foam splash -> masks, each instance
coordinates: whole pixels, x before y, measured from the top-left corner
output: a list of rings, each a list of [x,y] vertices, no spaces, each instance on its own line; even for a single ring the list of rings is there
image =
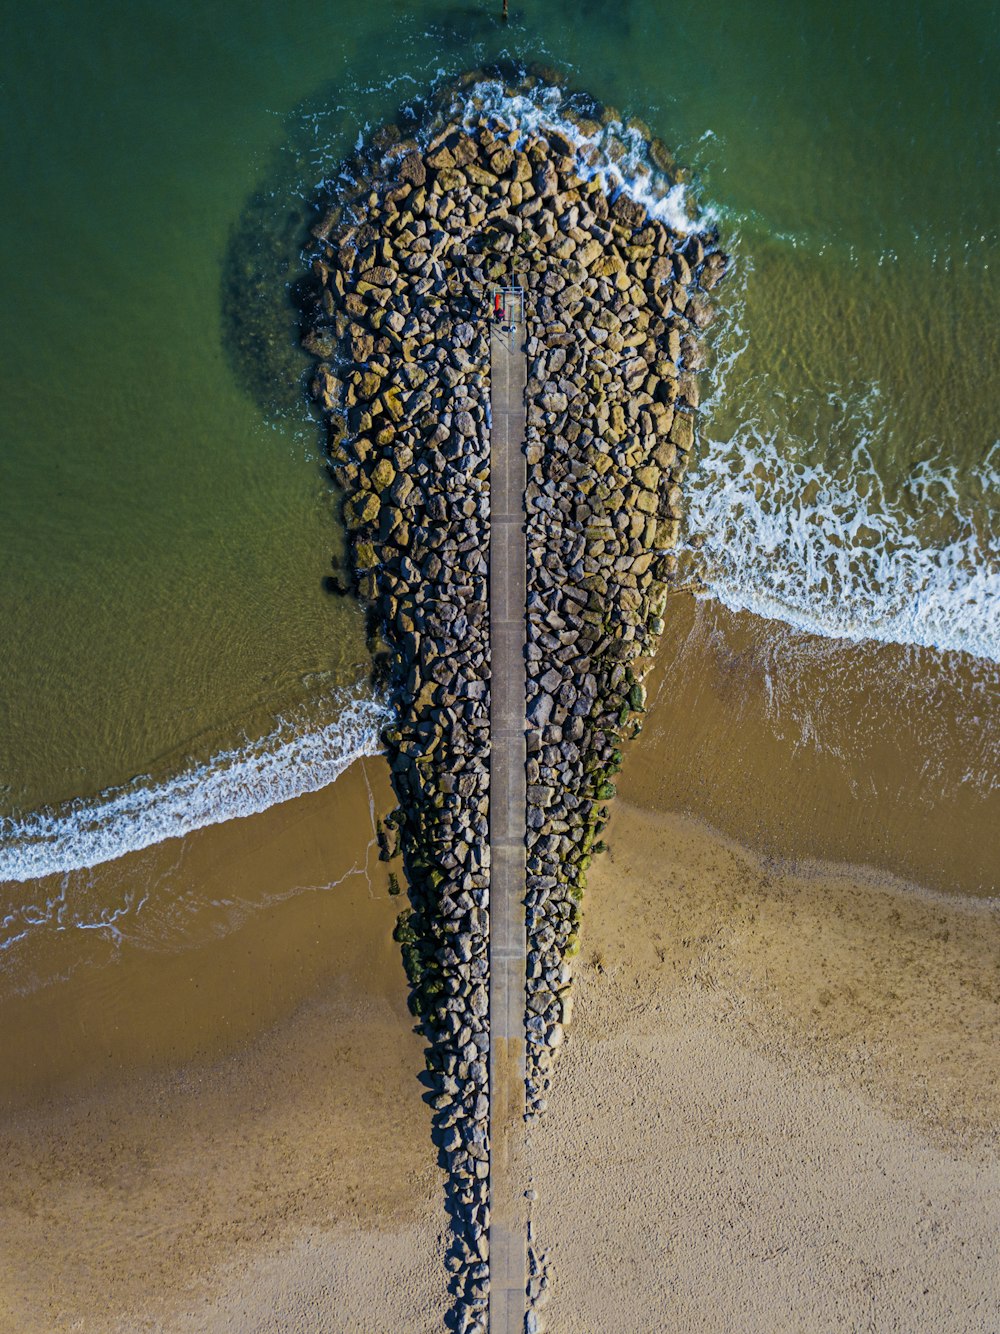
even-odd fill
[[[891,490],[874,460],[892,455],[893,408],[877,383],[859,381],[802,386],[794,403],[766,373],[740,379],[750,340],[744,319],[753,264],[738,254],[727,282],[724,333],[715,346],[710,395],[702,406],[700,455],[688,481],[688,528],[701,542],[696,564],[706,592],[734,612],[749,612],[825,639],[876,642],[970,655],[992,663],[1000,662],[1000,532],[995,525],[993,500],[1000,485],[1000,441],[991,446],[977,466],[960,469],[939,446]]]
[[[709,591],[733,611],[749,611],[818,635],[963,652],[1000,662],[1000,541],[968,510],[958,506],[959,480],[952,470],[925,464],[914,472],[897,498],[888,496],[871,456],[869,438],[860,422],[846,475],[792,457],[776,432],[751,419],[727,442],[708,440],[691,492],[690,524],[705,537],[703,578]],[[960,480],[963,493],[980,486],[984,501],[997,480],[989,457],[976,473]],[[948,528],[947,540],[934,541],[924,534]],[[866,416],[866,403],[860,402],[857,415]]]
[[[718,215],[712,207],[698,209],[684,183],[651,160],[649,138],[638,126],[613,118],[600,123],[576,114],[573,97],[557,85],[540,83],[523,92],[511,93],[499,79],[484,78],[460,93],[456,92],[451,105],[420,130],[418,138],[425,140],[434,136],[446,121],[470,128],[484,114],[516,130],[522,138],[557,131],[576,150],[576,169],[582,180],[597,179],[610,199],[622,192],[645,206],[649,214],[676,232],[687,234],[705,232],[718,222]],[[315,156],[322,173],[312,188],[312,197],[354,182],[342,163],[318,145]],[[355,148],[360,150],[373,127],[368,121],[358,126]],[[315,134],[323,129],[322,118],[310,118]]]
[[[716,220],[712,210],[697,210],[683,183],[672,178],[649,159],[649,141],[639,128],[614,118],[590,131],[584,131],[578,119],[566,114],[566,93],[556,85],[539,84],[526,93],[510,94],[498,80],[477,82],[463,97],[462,120],[468,127],[484,113],[497,118],[524,136],[556,130],[576,148],[577,170],[582,180],[598,179],[604,192],[612,198],[621,191],[645,206],[650,215],[675,231],[685,234],[706,231]]]
[[[468,125],[484,112],[510,125],[524,136],[556,130],[576,148],[576,168],[582,180],[598,179],[604,192],[613,199],[620,191],[644,205],[649,214],[677,232],[700,232],[712,226],[716,214],[709,209],[698,212],[682,181],[675,180],[649,159],[649,140],[638,127],[613,119],[585,132],[576,116],[567,115],[567,94],[554,84],[538,84],[528,92],[511,93],[498,81],[488,80],[474,85],[464,97],[463,122]]]
[[[257,814],[272,806],[327,787],[358,758],[381,752],[380,731],[390,716],[386,705],[376,699],[339,696],[340,711],[334,721],[305,728],[293,721],[282,721],[265,737],[219,753],[159,784],[140,779],[91,799],[81,799],[18,817],[0,817],[0,881],[22,882],[89,868],[212,825]]]

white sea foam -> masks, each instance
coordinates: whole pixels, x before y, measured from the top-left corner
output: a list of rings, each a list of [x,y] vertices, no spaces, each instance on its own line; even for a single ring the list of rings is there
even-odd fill
[[[647,139],[639,129],[614,118],[592,133],[585,133],[576,120],[564,114],[565,92],[556,86],[540,84],[528,92],[510,95],[499,81],[483,81],[473,86],[464,97],[464,122],[469,125],[484,112],[499,119],[524,136],[556,129],[577,149],[577,169],[582,179],[598,178],[604,191],[612,198],[621,191],[645,206],[650,214],[677,232],[688,233],[705,230],[716,221],[712,210],[697,211],[683,183],[674,181],[649,160]]]
[[[895,413],[877,383],[809,384],[794,404],[765,369],[747,377],[741,367],[750,345],[744,317],[753,265],[738,253],[734,271],[727,280],[726,311],[711,378],[711,395],[702,407],[699,457],[688,484],[688,527],[702,539],[700,572],[708,592],[733,611],[746,611],[828,639],[867,640],[968,654],[1000,663],[1000,535],[995,522],[995,500],[1000,482],[1000,441],[974,466],[960,469],[939,446],[891,490],[874,460],[891,456]]]
[[[586,133],[575,116],[567,115],[568,92],[555,85],[540,83],[528,91],[510,94],[501,81],[484,78],[454,97],[449,115],[469,127],[483,114],[491,115],[525,136],[557,129],[577,150],[577,169],[582,179],[598,178],[607,194],[612,197],[621,191],[647,207],[648,213],[676,231],[686,233],[708,230],[719,218],[712,207],[697,209],[685,185],[675,180],[649,159],[648,140],[639,128],[615,118]],[[310,187],[302,186],[303,197],[311,197],[352,180],[340,157],[342,140],[330,134],[330,116],[353,114],[347,102],[307,115],[306,119],[314,139],[309,155],[319,174]],[[354,122],[355,148],[360,150],[375,127],[367,118]],[[430,83],[448,80],[449,71],[441,68],[428,72]],[[352,90],[355,96],[371,94],[377,89],[356,84]],[[437,127],[436,120],[428,129],[432,135]],[[417,79],[406,75],[406,81],[414,85]]]
[[[690,525],[704,536],[704,576],[708,590],[729,608],[775,618],[814,634],[965,652],[1000,662],[1000,540],[958,504],[958,480],[949,469],[926,466],[915,471],[898,497],[887,496],[863,435],[854,443],[849,470],[840,475],[789,456],[778,435],[749,420],[729,442],[707,440],[691,490]],[[939,522],[948,528],[947,540],[931,541],[926,534]],[[981,470],[982,484],[989,487],[990,461]],[[965,477],[962,491],[967,495],[974,477]]]
[[[260,813],[272,806],[318,790],[332,783],[355,759],[380,752],[380,730],[389,716],[385,705],[371,698],[344,697],[337,717],[316,727],[285,720],[265,737],[219,753],[206,763],[195,765],[160,783],[139,779],[125,787],[17,817],[0,817],[0,881],[23,881],[92,867],[211,825]]]

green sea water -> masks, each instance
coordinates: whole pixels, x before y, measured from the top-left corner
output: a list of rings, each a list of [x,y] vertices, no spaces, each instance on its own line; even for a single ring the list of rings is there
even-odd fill
[[[294,276],[316,186],[358,139],[438,78],[501,56],[553,64],[570,83],[648,124],[691,170],[693,191],[737,261],[723,308],[691,523],[711,535],[703,557],[710,588],[732,607],[781,617],[813,634],[864,636],[996,659],[999,559],[992,503],[997,466],[998,234],[996,5],[942,3],[672,7],[641,0],[615,5],[515,2],[505,28],[494,4],[237,5],[230,0],[157,4],[4,5],[0,100],[4,145],[0,173],[0,812],[15,817],[149,776],[150,784],[281,729],[326,727],[368,667],[362,614],[321,586],[343,544],[305,401],[286,282]]]

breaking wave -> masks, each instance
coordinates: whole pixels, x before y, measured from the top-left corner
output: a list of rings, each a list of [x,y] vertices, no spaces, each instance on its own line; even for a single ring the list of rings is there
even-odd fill
[[[654,161],[650,155],[649,128],[602,113],[600,122],[592,118],[597,105],[590,98],[541,81],[527,91],[512,93],[500,79],[484,77],[461,92],[452,89],[450,105],[419,128],[418,139],[432,138],[443,120],[471,125],[483,114],[490,115],[527,137],[536,132],[558,131],[575,150],[577,170],[583,180],[596,178],[611,199],[622,192],[644,205],[650,214],[677,232],[688,233],[707,230],[718,218],[713,207],[699,208],[663,144],[658,145],[663,156]],[[310,157],[320,173],[310,188],[303,182],[302,193],[315,197],[336,190],[338,183],[350,184],[353,179],[333,145],[320,142],[318,136],[327,133],[330,114],[347,108],[336,107],[304,117],[317,139]],[[359,150],[376,124],[367,120],[357,126],[355,146]],[[417,98],[405,110],[419,117],[423,102]]]
[[[691,522],[705,538],[703,578],[709,591],[729,608],[778,619],[813,634],[963,652],[1000,662],[1000,542],[969,513],[948,502],[956,483],[947,470],[926,468],[912,475],[899,497],[889,497],[863,437],[850,454],[851,469],[844,475],[785,456],[775,434],[763,433],[751,422],[728,444],[710,442],[699,464],[692,493]],[[988,460],[964,485],[980,482],[984,498],[1000,479]],[[948,538],[932,542],[920,531],[947,519]]]
[[[583,179],[598,178],[603,191],[612,198],[621,191],[645,206],[650,215],[681,234],[707,229],[716,219],[712,209],[698,210],[688,190],[665,159],[661,164],[650,160],[648,130],[613,117],[601,123],[573,114],[573,97],[556,86],[540,84],[527,93],[509,94],[498,80],[475,83],[464,99],[464,118],[470,124],[482,111],[491,114],[527,136],[536,131],[557,130],[576,150],[577,170]]]
[[[328,786],[357,759],[381,752],[380,732],[389,717],[387,706],[373,698],[339,697],[341,708],[334,720],[307,728],[292,720],[281,720],[267,736],[215,755],[158,784],[142,778],[93,798],[80,799],[18,817],[0,817],[0,881],[25,881],[92,867],[205,827],[258,814],[270,807]]]
[[[995,521],[995,498],[1000,487],[1000,440],[987,447],[977,463],[956,463],[939,443],[918,446],[925,457],[902,474],[876,462],[894,456],[898,413],[877,382],[858,379],[801,384],[793,394],[759,365],[748,376],[741,363],[752,359],[745,318],[752,263],[740,260],[739,243],[711,379],[711,395],[702,407],[699,456],[688,486],[688,528],[700,545],[697,562],[705,590],[731,610],[779,620],[796,629],[826,638],[877,642],[966,654],[1000,663],[1000,534]]]

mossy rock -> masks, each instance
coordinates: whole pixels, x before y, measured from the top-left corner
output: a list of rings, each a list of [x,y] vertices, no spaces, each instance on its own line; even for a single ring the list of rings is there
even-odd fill
[[[407,908],[399,913],[393,932],[393,939],[398,943],[405,946],[412,946],[417,942],[418,937],[411,923],[412,909]]]
[[[374,602],[378,596],[378,581],[376,571],[372,569],[360,575],[357,581],[358,594],[362,601],[370,603]]]
[[[356,569],[363,572],[371,571],[377,567],[379,562],[372,542],[363,541],[356,543],[354,557]]]
[[[388,458],[381,458],[370,473],[373,490],[379,494],[392,485],[396,476],[395,468]]]
[[[382,401],[386,411],[394,423],[402,419],[405,410],[401,400],[401,390],[394,386],[383,395]]]
[[[372,492],[360,492],[349,500],[345,506],[344,513],[345,519],[349,527],[355,529],[376,523],[379,517],[381,506],[378,497]]]

